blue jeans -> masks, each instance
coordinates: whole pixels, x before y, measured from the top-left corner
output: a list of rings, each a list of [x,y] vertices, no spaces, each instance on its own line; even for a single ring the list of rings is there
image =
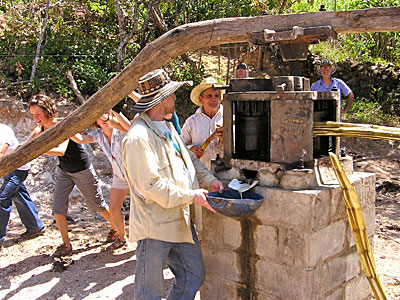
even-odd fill
[[[195,244],[187,243],[175,243],[167,242],[151,239],[146,239],[139,241],[136,251],[137,262],[135,274],[134,296],[135,300],[158,300],[162,298],[164,294],[163,269],[165,262],[176,277],[167,298],[169,300],[193,300],[198,290],[204,282],[205,276],[205,270],[200,245],[193,225],[191,225],[192,234]]]
[[[29,171],[21,170],[16,170],[3,177],[3,183],[0,189],[0,247],[1,247],[6,236],[7,227],[12,207],[12,199],[14,196],[14,202],[21,220],[24,225],[27,229],[27,232],[36,232],[41,230],[44,226],[38,215],[38,212],[23,182],[27,177]]]

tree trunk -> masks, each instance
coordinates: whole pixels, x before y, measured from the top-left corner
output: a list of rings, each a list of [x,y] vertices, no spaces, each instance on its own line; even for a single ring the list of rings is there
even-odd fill
[[[50,4],[50,0],[47,0],[46,7],[45,17],[43,25],[39,38],[35,55],[34,62],[31,73],[30,80],[31,81],[34,79],[38,62],[39,62],[40,55],[40,51],[41,45],[43,41],[47,25],[48,20],[48,16]]]
[[[153,0],[148,1],[147,8],[147,14],[145,17],[142,27],[138,30],[138,26],[139,10],[138,1],[135,1],[134,9],[133,14],[133,27],[130,32],[127,28],[127,20],[121,7],[119,0],[114,0],[114,4],[116,8],[118,19],[119,30],[120,40],[119,45],[117,49],[117,60],[116,71],[120,71],[123,68],[125,61],[127,44],[132,40],[134,36],[139,34],[143,32],[147,28],[149,17],[153,8]]]
[[[80,107],[64,119],[34,139],[24,144],[12,153],[5,156],[0,160],[0,178],[42,154],[78,132],[82,131],[108,110],[128,95],[138,84],[138,79],[145,74],[165,64],[186,52],[221,44],[241,42],[249,42],[253,33],[262,31],[267,28],[273,30],[280,31],[291,30],[293,26],[312,27],[316,26],[329,25],[338,33],[356,33],[365,32],[400,31],[400,7],[392,7],[338,12],[319,12],[284,15],[230,18],[212,20],[183,25],[171,30],[146,46],[125,69],[92,96]]]
[[[125,54],[126,46],[125,42],[127,34],[126,25],[126,19],[120,4],[119,0],[114,0],[114,5],[116,9],[117,13],[118,20],[119,36],[119,44],[116,51],[117,53],[117,60],[116,71],[120,71],[123,67],[123,66],[125,59]]]
[[[82,104],[86,101],[85,100],[80,91],[73,76],[71,71],[69,70],[66,71],[67,78],[68,78],[70,82],[70,86],[73,91],[75,94],[80,104]]]

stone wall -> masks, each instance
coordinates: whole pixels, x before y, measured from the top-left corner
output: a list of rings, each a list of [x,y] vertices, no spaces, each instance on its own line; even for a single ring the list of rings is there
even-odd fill
[[[207,273],[206,281],[201,291],[201,297],[210,300],[216,299],[299,300],[365,300],[371,298],[371,290],[361,268],[353,236],[348,221],[342,192],[337,184],[326,184],[303,190],[283,189],[278,187],[256,186],[255,191],[265,197],[263,205],[253,216],[243,220],[234,219],[204,211],[203,222],[205,228],[201,235],[203,252]],[[374,174],[354,173],[349,177],[358,195],[363,212],[370,240],[373,241],[375,216],[375,178]],[[240,175],[239,171],[234,175]]]

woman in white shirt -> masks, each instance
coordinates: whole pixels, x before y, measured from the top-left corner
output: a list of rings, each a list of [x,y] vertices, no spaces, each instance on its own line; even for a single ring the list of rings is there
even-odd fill
[[[107,250],[114,250],[123,247],[126,243],[126,239],[124,218],[121,212],[123,202],[129,190],[124,169],[122,162],[122,140],[129,129],[131,125],[130,121],[121,113],[116,113],[111,110],[110,114],[106,114],[96,120],[95,125],[100,128],[87,134],[83,135],[77,134],[71,139],[77,143],[84,144],[97,142],[100,147],[108,159],[112,167],[113,173],[113,177],[110,195],[110,200],[109,207],[112,224],[116,227],[117,231],[111,231],[106,242],[114,242],[107,247]]]

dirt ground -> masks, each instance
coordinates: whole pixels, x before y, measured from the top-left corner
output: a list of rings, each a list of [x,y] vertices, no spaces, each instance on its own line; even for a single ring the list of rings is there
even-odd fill
[[[27,186],[34,190],[33,197],[40,210],[40,214],[47,228],[45,235],[29,240],[20,240],[19,235],[25,231],[14,209],[10,223],[8,235],[3,249],[0,253],[0,299],[103,299],[133,299],[133,292],[135,261],[135,245],[130,245],[111,253],[104,251],[106,245],[104,241],[109,229],[107,225],[99,215],[88,212],[79,200],[79,193],[73,191],[70,215],[76,220],[70,223],[70,234],[74,248],[73,255],[63,261],[53,259],[51,255],[60,243],[60,238],[51,214],[51,185],[33,186],[34,182],[28,179]],[[373,172],[377,174],[376,225],[374,244],[375,255],[378,271],[385,290],[390,299],[400,299],[400,204],[398,200],[400,193],[400,173],[399,142],[355,139],[342,139],[342,144],[353,157],[355,170]],[[43,156],[35,161],[30,177],[39,176],[43,168],[47,168]],[[171,284],[173,277],[169,270],[164,270],[166,291]],[[42,178],[42,183],[50,179]],[[108,174],[99,174],[101,177]],[[128,213],[125,209],[124,214]]]

